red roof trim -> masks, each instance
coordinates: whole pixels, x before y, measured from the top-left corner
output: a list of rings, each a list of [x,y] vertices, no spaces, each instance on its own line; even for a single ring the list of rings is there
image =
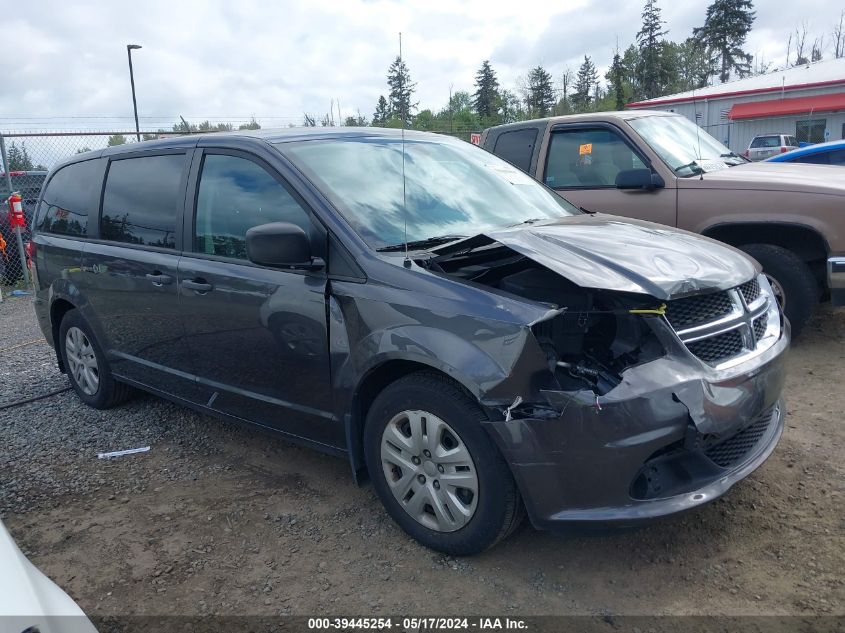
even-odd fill
[[[814,112],[826,112],[845,109],[845,92],[831,94],[810,96],[787,99],[777,99],[738,104],[734,104],[729,113],[729,120],[754,118],[764,116],[807,114]]]
[[[739,96],[777,92],[784,90],[796,90],[832,86],[841,84],[845,84],[845,78],[833,80],[802,84],[795,84],[783,87],[773,87],[720,93],[716,95],[706,95],[691,97],[693,96],[674,99],[663,99],[651,101],[647,101],[633,102],[626,105],[626,108],[646,108],[651,106],[710,100]]]

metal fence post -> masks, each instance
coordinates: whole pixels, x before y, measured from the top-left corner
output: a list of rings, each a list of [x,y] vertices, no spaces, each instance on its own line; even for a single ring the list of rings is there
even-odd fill
[[[7,157],[4,135],[0,132],[0,153],[2,160],[5,176],[7,187],[11,194],[12,189],[11,176],[11,171]]]
[[[27,263],[27,258],[22,238],[20,226],[16,226],[14,230],[17,244],[22,273],[26,287],[30,287],[30,278]],[[2,155],[2,159],[8,191],[10,195],[13,193],[11,178],[11,168],[7,156],[4,137],[0,133],[0,155]]]

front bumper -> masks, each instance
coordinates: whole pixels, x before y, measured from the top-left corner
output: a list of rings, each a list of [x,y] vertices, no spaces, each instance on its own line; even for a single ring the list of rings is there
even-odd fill
[[[828,259],[827,271],[828,277],[828,286],[830,290],[831,297],[831,301],[834,306],[845,306],[845,256],[833,257]]]
[[[524,500],[531,521],[537,528],[552,529],[568,524],[595,522],[629,525],[687,510],[716,499],[762,464],[774,450],[783,430],[785,407],[781,397],[785,373],[785,355],[789,342],[789,327],[786,322],[780,339],[764,352],[725,370],[709,369],[668,338],[667,356],[625,371],[622,384],[600,397],[591,392],[543,392],[548,404],[526,409],[509,419],[485,423],[509,463]]]

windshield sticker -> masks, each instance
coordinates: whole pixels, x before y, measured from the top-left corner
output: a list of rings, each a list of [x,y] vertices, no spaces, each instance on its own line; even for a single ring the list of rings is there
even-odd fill
[[[579,148],[579,155],[583,156],[584,155],[591,154],[592,152],[592,143],[587,143],[585,144],[581,144]]]
[[[705,172],[709,172],[722,170],[728,168],[728,166],[724,161],[715,159],[698,159],[694,162]]]

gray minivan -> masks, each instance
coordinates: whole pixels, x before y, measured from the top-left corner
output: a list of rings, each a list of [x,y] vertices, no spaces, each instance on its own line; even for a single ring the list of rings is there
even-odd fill
[[[80,400],[100,409],[118,405],[139,388],[224,419],[251,423],[289,439],[348,459],[356,482],[371,479],[388,512],[407,532],[429,547],[454,554],[478,553],[509,534],[526,512],[535,526],[547,529],[586,521],[627,525],[692,508],[718,497],[764,462],[781,436],[785,411],[781,396],[789,331],[769,284],[754,261],[727,245],[666,226],[582,212],[509,164],[465,142],[438,135],[381,129],[347,128],[213,134],[130,144],[77,156],[51,171],[39,202],[33,239],[37,318]]]

